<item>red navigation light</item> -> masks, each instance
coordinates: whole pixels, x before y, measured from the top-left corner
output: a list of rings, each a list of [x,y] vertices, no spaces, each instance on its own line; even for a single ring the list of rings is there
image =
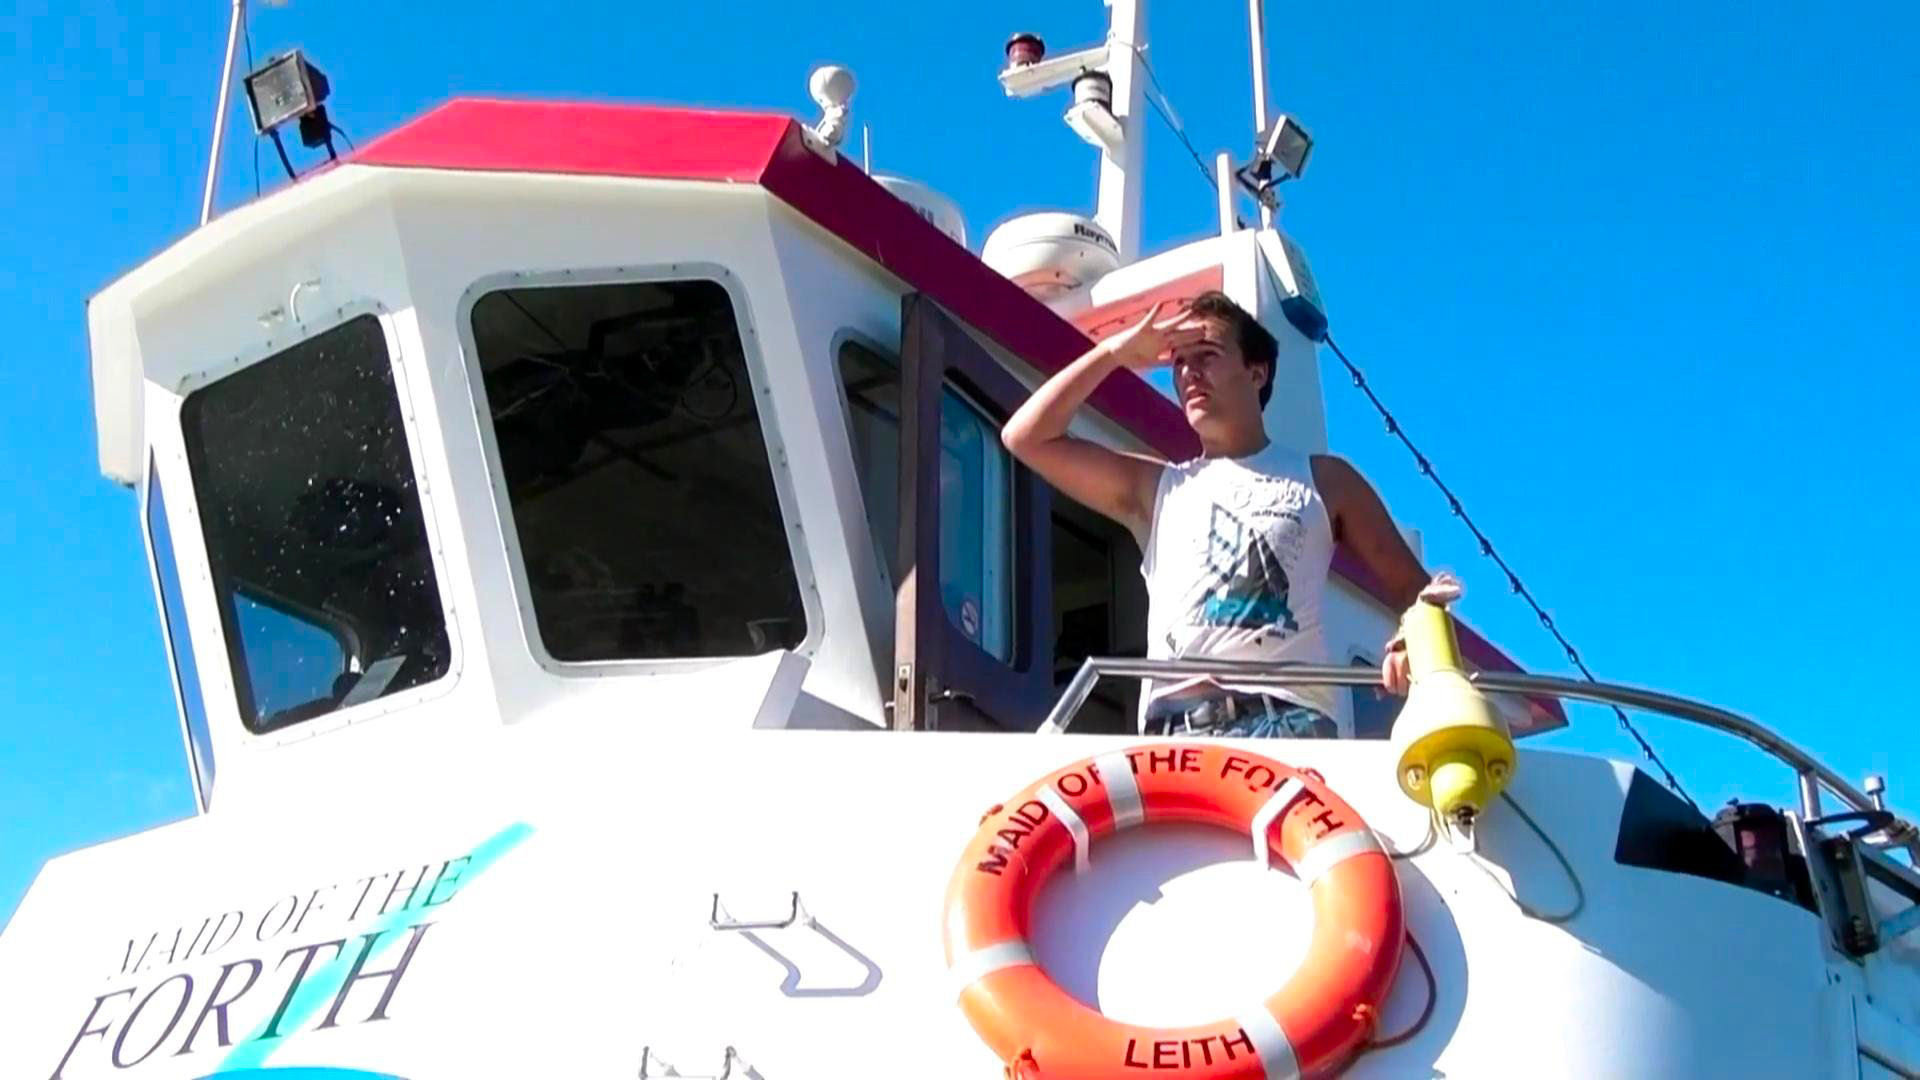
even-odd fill
[[[1023,32],[1012,35],[1004,48],[1009,67],[1017,67],[1031,65],[1039,62],[1045,56],[1045,45],[1040,37],[1032,33]]]

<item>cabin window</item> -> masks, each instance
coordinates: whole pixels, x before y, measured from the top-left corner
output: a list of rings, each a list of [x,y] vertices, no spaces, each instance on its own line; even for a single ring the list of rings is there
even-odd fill
[[[840,347],[838,361],[847,398],[851,440],[875,555],[887,577],[890,590],[901,578],[898,493],[900,460],[900,378],[897,361],[849,340]]]
[[[999,425],[960,391],[950,385],[943,390],[940,412],[940,593],[947,618],[970,641],[997,660],[1009,661],[1013,654],[1013,551],[1009,512],[1012,500],[1012,462],[999,441]],[[839,348],[839,366],[848,399],[852,441],[873,543],[893,587],[901,580],[898,493],[900,459],[900,376],[897,361],[849,340]]]
[[[242,717],[250,729],[260,733],[437,680],[450,669],[450,646],[384,326],[369,314],[318,335],[190,394],[182,405],[181,422]]]
[[[209,725],[189,637],[176,560],[160,475],[149,466],[145,520],[151,561],[159,599],[163,633],[171,655],[171,669],[185,732],[188,764],[193,774],[200,807],[210,806],[215,770]]]
[[[1056,690],[1064,687],[1087,658],[1095,656],[1145,656],[1147,586],[1140,570],[1141,551],[1128,529],[1053,490],[1051,519],[1052,547],[1053,684]],[[1132,733],[1136,731],[1140,681],[1106,676],[1098,681],[1072,728],[1081,733]]]
[[[1004,662],[1012,659],[1012,538],[1008,519],[1012,495],[1010,458],[999,441],[999,426],[971,402],[949,387],[942,396],[940,421],[941,461],[940,569],[943,606],[956,627],[985,652]]]
[[[714,281],[690,280],[510,288],[486,293],[472,307],[471,326],[510,519],[540,644],[552,660],[567,663],[750,655],[800,646],[808,635],[806,615],[735,311],[725,287]]]
[[[1382,685],[1376,684],[1349,688],[1354,737],[1364,739],[1387,739],[1405,699],[1391,693]],[[1364,655],[1355,655],[1351,662],[1354,667],[1378,670],[1381,663]]]

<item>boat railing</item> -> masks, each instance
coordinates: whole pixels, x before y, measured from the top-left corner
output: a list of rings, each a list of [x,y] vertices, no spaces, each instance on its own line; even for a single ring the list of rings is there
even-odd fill
[[[1743,739],[1793,771],[1799,780],[1799,811],[1803,821],[1812,822],[1822,819],[1821,788],[1826,789],[1853,813],[1880,818],[1888,814],[1880,798],[1869,795],[1804,750],[1758,722],[1721,708],[1651,690],[1616,684],[1523,673],[1486,671],[1472,674],[1472,681],[1484,691],[1616,705],[1672,717]],[[1239,685],[1363,687],[1379,685],[1378,669],[1327,665],[1219,660],[1179,660],[1114,657],[1088,658],[1068,684],[1039,730],[1039,734],[1065,733],[1101,678],[1189,679],[1197,677],[1230,678]],[[1878,831],[1884,847],[1903,847],[1920,863],[1920,830],[1896,817]]]

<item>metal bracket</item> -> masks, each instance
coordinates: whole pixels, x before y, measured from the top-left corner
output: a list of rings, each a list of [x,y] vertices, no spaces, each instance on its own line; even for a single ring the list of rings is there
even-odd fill
[[[1912,906],[1897,914],[1880,921],[1878,931],[1880,947],[1885,947],[1897,938],[1920,927],[1920,906]]]
[[[797,891],[792,891],[789,914],[784,920],[762,921],[741,921],[732,919],[730,914],[724,916],[720,896],[717,892],[713,894],[710,921],[710,928],[721,931],[738,931],[787,928],[801,921],[811,922],[811,916],[804,911]]]
[[[728,1046],[725,1050],[722,1070],[710,1078],[710,1080],[727,1080],[732,1074],[733,1067],[739,1056],[734,1047]],[[649,1070],[651,1062],[650,1046],[643,1048],[643,1055],[638,1076],[641,1080],[649,1080],[650,1076]],[[683,1075],[674,1070],[671,1076],[678,1077]],[[668,1064],[669,1069],[674,1068]]]
[[[1827,862],[1837,888],[1837,942],[1843,951],[1857,959],[1874,952],[1880,945],[1859,850],[1852,838],[1841,836],[1817,840],[1816,846],[1819,856]]]

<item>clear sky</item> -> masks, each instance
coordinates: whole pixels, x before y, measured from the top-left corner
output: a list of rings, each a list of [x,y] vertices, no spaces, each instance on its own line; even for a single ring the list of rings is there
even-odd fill
[[[1895,803],[1920,810],[1906,549],[1920,526],[1912,404],[1920,399],[1920,146],[1911,125],[1920,105],[1920,10],[1909,4],[1408,4],[1271,4],[1268,35],[1274,102],[1304,118],[1319,142],[1308,178],[1287,188],[1286,226],[1310,253],[1339,339],[1602,677],[1666,689],[1748,712],[1815,750],[1846,776],[1886,771]],[[14,344],[0,372],[0,454],[11,464],[0,511],[0,918],[49,856],[189,814],[191,800],[133,498],[96,471],[83,304],[94,291],[189,230],[197,217],[227,5],[94,3],[78,16],[29,0],[0,15],[1,320]],[[300,44],[334,81],[333,118],[362,141],[455,94],[751,106],[812,115],[804,81],[815,63],[848,63],[861,81],[854,116],[872,129],[876,168],[934,183],[964,206],[973,242],[1014,212],[1092,208],[1093,157],[1059,120],[1063,100],[1007,101],[993,78],[1011,31],[1039,31],[1056,52],[1097,39],[1105,24],[1099,0],[1048,3],[900,4],[412,3],[382,6],[299,0],[253,13],[256,55]],[[1425,531],[1430,564],[1457,568],[1471,589],[1460,613],[1529,666],[1563,672],[1563,659],[1354,390],[1329,364],[1326,391],[1334,445],[1372,478],[1398,516]],[[1160,1],[1150,23],[1153,66],[1202,154],[1250,148],[1245,6],[1236,0]],[[1701,804],[1790,797],[1790,778],[1752,751],[1648,717],[1642,724]],[[1214,206],[1185,153],[1156,119],[1149,131],[1148,248],[1194,239],[1213,227]],[[220,201],[230,207],[255,190],[250,130],[237,95]],[[1606,714],[1575,710],[1575,728],[1543,742],[1626,757],[1634,751]],[[280,171],[269,147],[259,170],[271,187]]]

